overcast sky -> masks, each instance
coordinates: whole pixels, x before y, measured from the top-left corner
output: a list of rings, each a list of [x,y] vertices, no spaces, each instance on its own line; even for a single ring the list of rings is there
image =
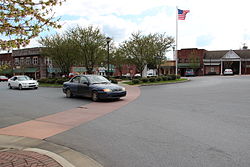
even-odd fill
[[[250,44],[250,31],[249,6],[250,2],[247,0],[231,0],[233,1],[225,0],[148,0],[66,0],[68,1],[61,6],[56,8],[57,17],[60,15],[63,28],[58,31],[62,32],[66,29],[75,25],[86,26],[92,25],[100,28],[104,34],[113,38],[114,42],[119,43],[129,38],[132,32],[142,31],[144,34],[157,32],[161,33],[166,32],[167,35],[175,37],[176,31],[176,5],[179,9],[191,11],[187,15],[186,20],[178,20],[179,29],[178,44],[178,49],[187,48],[199,48],[209,50],[221,50],[238,49],[242,47],[243,43]],[[34,40],[30,46],[34,46],[38,44]],[[54,32],[48,32],[47,36]]]

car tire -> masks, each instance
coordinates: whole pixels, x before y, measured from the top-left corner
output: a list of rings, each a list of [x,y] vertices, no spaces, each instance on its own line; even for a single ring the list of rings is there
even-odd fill
[[[38,89],[38,87],[34,87],[34,89]]]
[[[93,92],[92,93],[92,101],[96,102],[99,101],[98,93],[95,91]]]
[[[10,83],[8,85],[9,89],[12,89],[12,87]]]
[[[22,86],[23,85],[19,84],[18,89],[21,90],[22,90]]]
[[[71,98],[73,95],[70,89],[67,89],[66,92],[66,96],[67,98]]]

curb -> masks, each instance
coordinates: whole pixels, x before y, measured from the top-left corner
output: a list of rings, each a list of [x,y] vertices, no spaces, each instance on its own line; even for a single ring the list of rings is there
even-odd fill
[[[91,158],[78,152],[66,147],[42,140],[24,137],[12,136],[4,135],[0,135],[0,148],[2,148],[5,150],[14,149],[26,151],[30,151],[45,155],[53,159],[58,162],[61,166],[66,167],[103,167],[103,166]]]

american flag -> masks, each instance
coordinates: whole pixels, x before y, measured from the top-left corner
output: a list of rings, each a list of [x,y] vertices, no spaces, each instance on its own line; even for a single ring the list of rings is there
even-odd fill
[[[185,20],[186,16],[186,14],[190,12],[189,10],[184,10],[178,9],[178,20]]]

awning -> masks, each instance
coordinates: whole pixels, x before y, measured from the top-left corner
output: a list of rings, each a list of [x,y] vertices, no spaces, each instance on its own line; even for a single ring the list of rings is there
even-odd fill
[[[47,72],[52,73],[60,73],[61,71],[61,69],[59,68],[47,68]]]
[[[13,73],[34,73],[40,70],[37,68],[24,68],[22,69],[15,69],[14,68]]]
[[[178,68],[200,68],[200,63],[178,63]]]
[[[0,71],[0,74],[12,74],[12,69],[4,69],[6,70]]]
[[[211,66],[209,65],[213,66],[217,66],[221,64],[219,63],[204,63],[204,65]]]

